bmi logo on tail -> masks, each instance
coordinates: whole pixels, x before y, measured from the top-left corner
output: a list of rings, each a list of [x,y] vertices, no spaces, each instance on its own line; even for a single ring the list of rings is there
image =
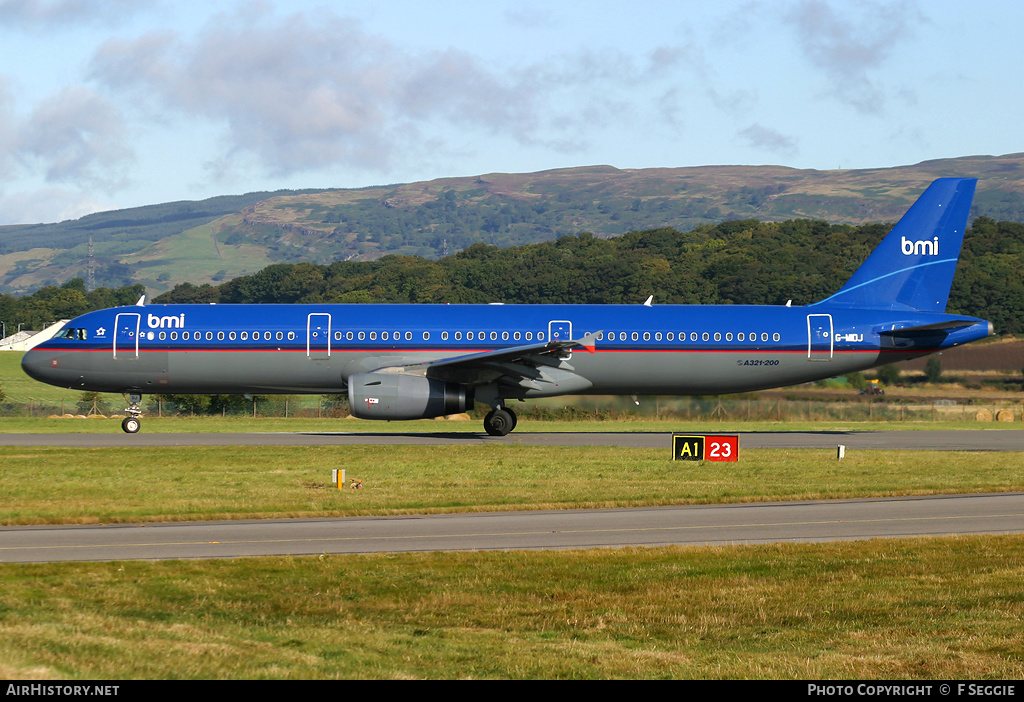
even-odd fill
[[[907,255],[939,255],[939,240],[937,236],[931,241],[924,240],[922,241],[910,241],[904,235],[901,239],[902,254]]]

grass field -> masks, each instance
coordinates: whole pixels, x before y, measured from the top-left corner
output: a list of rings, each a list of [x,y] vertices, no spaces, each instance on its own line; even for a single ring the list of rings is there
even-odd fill
[[[1024,571],[1024,541],[1016,537],[987,536],[938,539],[691,549],[669,548],[539,552],[416,554],[243,559],[201,562],[135,562],[4,566],[0,571],[0,675],[4,678],[126,679],[527,678],[974,679],[1016,680],[1024,674],[1024,600],[1019,589]]]
[[[438,553],[189,561],[0,565],[0,677],[8,679],[303,679],[534,678],[1017,679],[1024,675],[1024,594],[1024,536],[964,536],[947,538],[700,548],[602,549],[560,552]],[[0,524],[13,525],[413,513],[594,507],[1023,490],[1021,453],[894,452],[856,451],[839,463],[831,450],[746,450],[739,464],[673,464],[666,449],[475,446],[212,447],[129,449],[2,448]],[[480,431],[477,422],[366,423],[351,419],[146,418],[144,431]],[[696,428],[673,420],[642,418],[628,422],[521,422],[518,431],[667,431]],[[0,432],[120,431],[116,420],[2,418]],[[701,430],[892,429],[891,423],[743,422],[700,422]],[[365,489],[338,491],[329,484],[331,468],[345,468]],[[928,422],[899,428],[946,428],[948,424]],[[20,392],[0,368],[4,390]]]
[[[833,450],[746,450],[738,464],[672,462],[669,450],[603,447],[486,446],[388,446],[369,446],[133,448],[6,448],[0,478],[0,524],[81,523],[427,513],[473,511],[583,508],[953,493],[1024,490],[1021,454],[1004,452],[856,451],[837,463]],[[329,483],[333,468],[346,468],[348,478],[361,480],[364,490],[337,490]]]
[[[702,548],[603,549],[557,552],[437,553],[193,561],[1,565],[0,573],[0,675],[8,679],[550,678],[1015,679],[1024,674],[1023,596],[1024,538],[1017,536],[962,537]],[[830,450],[749,450],[739,464],[673,464],[661,450],[607,448],[565,449],[515,446],[389,447],[284,448],[98,449],[9,448],[0,475],[0,520],[8,524],[412,513],[489,509],[561,508],[1022,489],[1021,454],[859,451],[838,463]],[[363,491],[338,491],[329,485],[330,469],[339,465],[365,482]]]

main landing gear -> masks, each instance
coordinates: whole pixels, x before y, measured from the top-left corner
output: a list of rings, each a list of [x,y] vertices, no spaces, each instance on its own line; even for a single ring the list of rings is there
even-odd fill
[[[135,393],[126,393],[126,399],[130,402],[130,406],[125,410],[126,416],[121,425],[123,432],[132,434],[136,433],[140,430],[141,426],[140,418],[142,413],[139,403],[141,402],[142,398],[141,394]]]
[[[487,433],[492,436],[504,436],[511,432],[515,427],[517,423],[517,415],[510,409],[499,405],[490,411],[484,418],[484,427]]]

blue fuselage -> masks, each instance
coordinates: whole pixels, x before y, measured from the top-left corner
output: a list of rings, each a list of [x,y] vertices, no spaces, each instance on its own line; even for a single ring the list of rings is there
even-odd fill
[[[939,351],[988,336],[992,330],[985,320],[941,313],[832,307],[821,303],[812,306],[536,305],[156,305],[115,308],[89,313],[69,322],[58,336],[25,354],[22,367],[33,378],[62,387],[105,392],[238,394],[247,393],[344,393],[350,376],[559,339],[579,339],[589,332],[598,334],[592,351],[578,347],[559,361],[566,370],[563,382],[503,389],[502,396],[523,398],[567,394],[707,394],[749,391],[825,378]],[[469,383],[485,382],[478,369]]]

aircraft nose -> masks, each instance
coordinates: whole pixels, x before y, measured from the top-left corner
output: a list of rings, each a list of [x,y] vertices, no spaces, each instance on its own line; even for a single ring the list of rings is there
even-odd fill
[[[49,352],[34,349],[26,352],[23,357],[21,363],[23,371],[32,378],[38,381],[53,384],[60,374],[58,370],[59,364],[55,355]]]

